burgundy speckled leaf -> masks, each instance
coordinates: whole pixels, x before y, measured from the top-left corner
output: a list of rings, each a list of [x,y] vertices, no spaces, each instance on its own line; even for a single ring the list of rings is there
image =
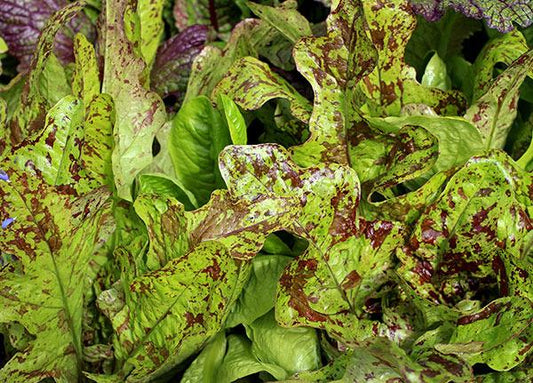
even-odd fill
[[[427,207],[415,226],[407,246],[397,249],[400,261],[399,274],[420,296],[435,302],[452,304],[475,294],[486,294],[498,289],[500,295],[518,295],[533,299],[533,282],[529,274],[533,268],[527,254],[533,225],[530,214],[532,203],[531,197],[532,183],[531,175],[522,170],[503,152],[496,151],[484,156],[474,157],[450,179],[445,189],[436,200]]]
[[[393,248],[404,239],[401,226],[388,221],[369,221],[357,218],[357,208],[359,200],[359,183],[355,173],[349,168],[338,164],[320,165],[304,169],[299,167],[290,159],[286,150],[276,145],[230,146],[221,153],[221,172],[226,180],[230,193],[251,201],[261,198],[294,198],[293,220],[283,228],[309,241],[308,250],[288,265],[280,280],[276,305],[276,319],[285,326],[310,326],[327,330],[330,335],[349,341],[379,334],[385,327],[367,318],[363,309],[365,302],[387,279],[387,272],[392,264]]]

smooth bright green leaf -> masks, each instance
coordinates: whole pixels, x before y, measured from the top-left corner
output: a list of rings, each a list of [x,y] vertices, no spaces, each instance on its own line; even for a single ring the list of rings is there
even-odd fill
[[[274,307],[277,284],[284,269],[291,259],[290,257],[278,255],[262,255],[254,258],[252,261],[251,275],[229,316],[226,322],[226,327],[230,328],[242,324],[250,324],[255,320],[264,315]]]
[[[451,89],[451,81],[447,74],[446,65],[444,61],[435,53],[430,60],[427,65],[424,74],[422,78],[421,84],[427,87],[431,87],[440,89],[444,91],[447,91]]]
[[[297,372],[314,370],[321,366],[318,337],[315,330],[310,328],[303,327],[291,328],[284,328],[278,325],[275,319],[273,310],[246,326],[248,336],[252,342],[251,352],[259,360],[265,363],[273,364],[282,367],[290,375]]]
[[[239,109],[233,100],[229,97],[224,94],[220,94],[217,101],[221,104],[222,108],[230,134],[233,144],[238,145],[247,145],[247,128],[246,123]]]
[[[259,361],[253,354],[251,350],[251,342],[245,338],[237,335],[230,335],[228,338],[227,352],[217,375],[217,382],[224,383],[229,383],[234,382],[239,379],[260,372],[265,371],[272,375],[275,379],[280,380],[286,378],[287,374],[281,367],[263,362]]]
[[[225,335],[222,331],[211,339],[211,340],[196,359],[191,364],[188,369],[184,373],[180,383],[219,383],[216,379],[217,374],[225,354],[227,343]]]
[[[183,187],[194,195],[196,201],[191,201],[196,207],[203,206],[208,200],[213,190],[223,188],[224,184],[218,169],[218,155],[223,148],[231,143],[230,133],[223,118],[206,97],[201,96],[185,103],[173,120],[169,138],[169,144],[168,149],[174,166],[176,177]]]

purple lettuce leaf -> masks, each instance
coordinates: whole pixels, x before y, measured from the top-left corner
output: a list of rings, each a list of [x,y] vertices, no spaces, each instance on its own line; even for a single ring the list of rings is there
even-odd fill
[[[187,28],[180,33],[170,38],[159,47],[151,75],[151,88],[163,98],[174,96],[178,102],[182,100],[186,90],[189,76],[193,60],[203,48],[208,38],[208,27],[203,25],[196,25]]]
[[[40,33],[46,22],[53,13],[63,8],[69,3],[65,0],[0,0],[0,35],[6,42],[9,48],[9,53],[19,60],[17,70],[21,72],[28,69],[34,53]],[[88,18],[79,12],[56,37],[54,53],[64,63],[74,62],[73,47],[73,38],[76,33],[81,32],[91,38],[94,34],[94,29]]]
[[[412,7],[416,13],[423,15],[428,21],[436,21],[442,17],[448,7],[469,17],[479,19],[485,19],[489,27],[499,30],[501,32],[507,32],[513,29],[513,22],[525,28],[533,23],[533,5],[530,0],[410,0]]]

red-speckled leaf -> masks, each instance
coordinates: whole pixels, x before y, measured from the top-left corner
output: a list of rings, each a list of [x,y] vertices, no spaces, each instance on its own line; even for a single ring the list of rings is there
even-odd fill
[[[304,325],[325,329],[332,335],[348,341],[376,334],[382,330],[378,324],[364,318],[363,307],[366,299],[371,296],[387,278],[387,271],[392,264],[393,249],[402,239],[402,231],[400,226],[391,222],[369,221],[358,219],[356,211],[359,199],[359,183],[354,171],[344,166],[332,164],[301,169],[291,161],[286,150],[276,145],[260,145],[256,146],[233,146],[225,149],[221,155],[221,171],[231,193],[250,201],[267,196],[271,198],[295,198],[294,219],[285,229],[307,240],[309,244],[307,251],[290,263],[281,278],[276,305],[276,316],[279,322],[287,326]]]
[[[146,256],[146,267],[148,271],[129,282],[124,293],[125,298],[122,310],[110,316],[116,335],[114,343],[117,358],[125,363],[118,376],[129,382],[139,382],[155,378],[174,368],[198,350],[221,329],[230,307],[235,302],[248,276],[250,265],[247,261],[260,250],[268,234],[286,227],[294,218],[295,198],[261,196],[252,201],[238,198],[230,192],[222,191],[214,193],[209,203],[200,209],[192,212],[185,212],[183,206],[173,198],[151,194],[142,194],[134,201],[135,210],[145,223],[151,243]]]
[[[0,377],[3,382],[15,383],[22,382],[38,382],[46,378],[54,378],[59,382],[79,381],[84,366],[83,357],[82,322],[85,295],[92,282],[88,273],[95,251],[109,240],[110,228],[114,224],[110,214],[109,193],[101,188],[79,200],[74,200],[74,190],[68,187],[55,188],[47,185],[31,172],[24,172],[10,168],[3,168],[10,180],[0,182],[0,217],[2,221],[0,251],[13,256],[11,262],[2,268],[0,275],[0,323],[20,322],[31,336],[25,347],[17,352],[0,371]]]
[[[512,63],[501,75],[496,78],[485,94],[478,99],[467,111],[464,118],[478,128],[483,138],[485,149],[497,148],[500,149],[504,147],[507,137],[517,113],[517,108],[521,85],[527,75],[533,76],[533,50],[529,50]]]
[[[295,161],[302,165],[311,165],[323,161],[331,161],[344,164],[349,164],[345,129],[360,119],[355,107],[354,89],[359,80],[373,69],[377,54],[367,35],[367,26],[363,15],[362,2],[358,0],[349,1],[336,1],[332,6],[333,10],[327,20],[328,31],[325,37],[304,37],[297,42],[294,48],[294,58],[298,71],[311,83],[315,95],[313,112],[309,121],[310,137],[306,143],[293,149]]]
[[[508,371],[523,362],[533,350],[533,302],[528,298],[512,296],[497,299],[481,309],[460,317],[457,321],[457,326],[448,344],[437,344],[435,349],[447,354],[455,354],[472,364],[479,363],[485,363],[494,370],[501,371]]]
[[[126,29],[131,27],[125,22],[125,16],[132,17],[133,11],[130,3],[126,0],[119,0],[112,2],[108,2],[104,9],[105,19],[101,29],[101,45],[104,51],[104,74],[102,88],[102,92],[112,96],[115,105],[114,146],[112,157],[113,173],[118,194],[121,198],[132,200],[131,189],[135,176],[152,161],[152,145],[153,139],[166,120],[166,114],[162,100],[157,94],[146,89],[147,85],[147,79],[145,73],[146,64],[141,57],[137,47],[127,36]]]
[[[533,270],[528,254],[533,226],[531,218],[531,175],[522,171],[505,153],[495,151],[486,156],[474,157],[450,179],[444,190],[432,204],[428,205],[415,226],[407,246],[398,249],[398,256],[401,262],[398,272],[422,297],[439,303],[455,303],[474,294],[489,293],[498,288],[501,295],[516,295],[533,298],[533,285],[530,275]]]
[[[10,123],[11,135],[11,141],[16,144],[20,143],[24,139],[30,136],[41,129],[44,123],[45,115],[49,106],[49,101],[44,93],[48,88],[42,90],[40,80],[46,68],[47,63],[53,50],[54,40],[61,27],[65,25],[83,9],[84,3],[79,1],[70,4],[53,14],[48,20],[42,29],[35,50],[35,54],[32,59],[28,69],[29,73],[24,83],[19,103],[16,107],[13,117]]]
[[[445,91],[435,88],[428,88],[416,82],[416,74],[414,69],[406,64],[404,60],[405,50],[408,42],[412,35],[416,25],[416,18],[412,12],[407,0],[393,0],[385,2],[373,0],[363,2],[364,12],[369,28],[373,44],[377,50],[378,60],[372,73],[364,78],[360,88],[363,94],[362,105],[363,110],[374,116],[399,116],[402,106],[409,104],[423,104],[431,107],[439,114],[446,114],[455,115],[465,108],[465,99],[458,91]]]

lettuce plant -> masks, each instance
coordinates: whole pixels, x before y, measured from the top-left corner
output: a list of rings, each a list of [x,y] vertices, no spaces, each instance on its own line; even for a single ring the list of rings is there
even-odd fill
[[[496,14],[481,1],[472,3],[477,11],[458,1],[334,0],[325,23],[303,15],[295,0],[279,4],[212,1],[193,9],[190,2],[108,0],[104,1],[46,2],[45,25],[34,25],[39,19],[26,20],[16,28],[40,29],[39,37],[12,42],[13,1],[0,1],[0,33],[7,44],[7,54],[20,60],[19,73],[0,89],[0,257],[0,331],[3,341],[0,380],[7,382],[201,382],[266,381],[305,382],[530,382],[533,344],[533,137],[533,55],[530,28],[504,34],[488,30],[479,20],[470,20],[454,33],[450,32],[467,17],[449,12],[438,23],[417,18],[416,11],[436,20],[448,6],[505,31],[531,23],[527,2],[514,2]],[[483,30],[488,41],[472,61],[464,55],[468,37]],[[37,2],[27,1],[21,8],[27,13]],[[73,52],[63,56],[66,40]],[[241,15],[257,15],[234,24]]]

